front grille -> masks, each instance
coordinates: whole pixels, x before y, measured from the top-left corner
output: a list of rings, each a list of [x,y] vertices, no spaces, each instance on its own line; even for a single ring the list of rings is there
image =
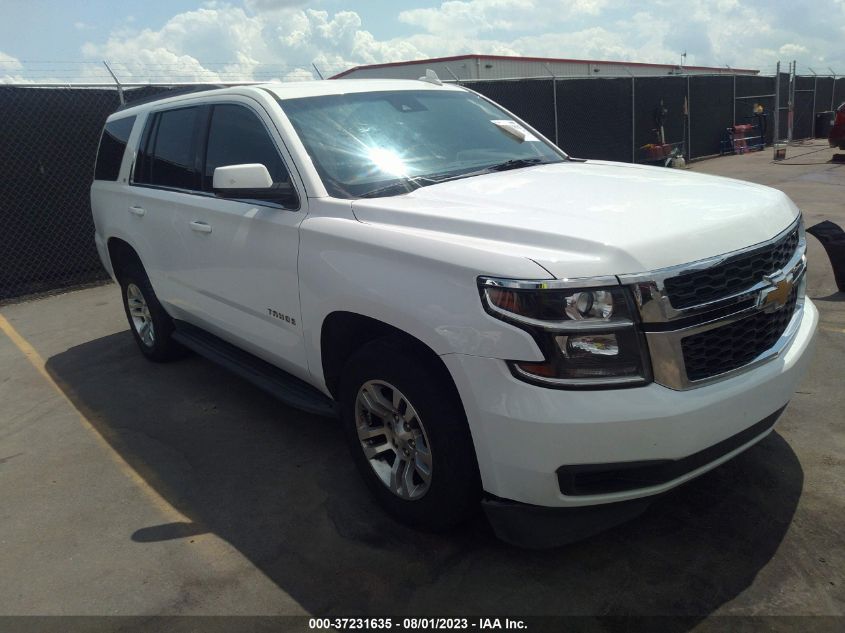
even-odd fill
[[[772,313],[759,312],[754,315],[730,324],[684,338],[681,342],[682,350],[688,378],[692,381],[704,379],[744,366],[773,346],[784,332],[795,310],[798,290],[794,289],[784,307],[779,311]]]
[[[665,287],[672,306],[676,309],[682,309],[720,299],[742,291],[762,280],[764,275],[780,270],[787,264],[794,254],[799,242],[798,228],[796,228],[776,242],[755,250],[737,256],[726,262],[701,271],[676,276],[665,280]]]

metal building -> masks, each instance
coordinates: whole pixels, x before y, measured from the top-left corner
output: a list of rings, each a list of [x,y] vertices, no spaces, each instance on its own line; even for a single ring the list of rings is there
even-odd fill
[[[561,77],[608,76],[650,76],[684,74],[727,74],[758,75],[760,70],[723,67],[689,66],[633,62],[625,62],[468,54],[456,56],[357,66],[339,73],[331,78],[379,78],[418,79],[429,68],[435,71],[441,79],[454,79],[465,80],[546,77],[552,75]]]

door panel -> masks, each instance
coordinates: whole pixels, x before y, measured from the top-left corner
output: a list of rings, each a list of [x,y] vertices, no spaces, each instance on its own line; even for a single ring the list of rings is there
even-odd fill
[[[304,216],[303,212],[269,208],[247,203],[209,197],[197,198],[197,204],[184,206],[180,213],[185,221],[182,230],[187,257],[178,273],[179,284],[187,288],[191,297],[190,311],[197,324],[300,376],[308,375],[301,334],[297,268],[296,264],[299,244],[298,227]]]
[[[184,318],[193,311],[197,303],[196,292],[192,284],[185,284],[186,267],[190,265],[190,241],[184,231],[183,218],[190,216],[197,203],[197,195],[145,186],[133,186],[127,210],[129,233],[143,238],[139,243],[139,251],[157,296],[170,314],[176,318]],[[144,209],[143,215],[138,215],[137,208]]]
[[[301,330],[297,265],[299,242],[298,228],[306,214],[304,209],[285,209],[279,204],[264,201],[224,199],[214,195],[211,189],[214,167],[260,162],[266,166],[275,184],[290,183],[290,177],[279,149],[281,142],[268,116],[244,103],[217,103],[212,105],[203,155],[202,185],[206,195],[193,197],[195,203],[179,211],[185,256],[179,269],[179,283],[189,288],[192,299],[191,312],[199,325],[300,377],[308,377]]]
[[[268,201],[222,199],[211,192],[211,179],[215,166],[260,162],[266,165],[275,183],[290,178],[279,147],[284,147],[268,115],[244,97],[231,97],[224,103],[204,102],[196,108],[195,119],[173,109],[157,113],[137,161],[135,184],[130,206],[144,209],[143,217],[130,210],[131,219],[146,223],[145,231],[152,253],[151,277],[157,293],[173,316],[186,320],[302,378],[309,378],[301,331],[297,266],[299,239],[298,227],[306,215],[304,199],[301,208],[287,209]],[[211,160],[206,178],[206,154]]]
[[[191,302],[190,297],[175,282],[179,268],[183,265],[185,246],[180,224],[180,209],[186,204],[192,204],[194,195],[189,192],[200,188],[200,179],[195,157],[197,139],[205,110],[201,105],[153,112],[147,118],[137,154],[127,208],[127,232],[137,238],[137,247],[157,296],[174,317],[182,317],[182,312]]]

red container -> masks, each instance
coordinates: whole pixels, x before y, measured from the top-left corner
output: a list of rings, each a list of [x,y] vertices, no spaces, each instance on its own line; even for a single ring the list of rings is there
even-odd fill
[[[735,153],[744,153],[747,149],[747,141],[745,138],[746,134],[752,132],[754,126],[747,124],[742,124],[733,126],[733,145]]]
[[[656,144],[646,148],[645,147],[648,160],[663,160],[671,154],[672,148],[671,144],[664,144],[660,145]]]
[[[830,130],[828,140],[831,147],[837,148],[845,150],[845,102],[837,109],[834,123]]]

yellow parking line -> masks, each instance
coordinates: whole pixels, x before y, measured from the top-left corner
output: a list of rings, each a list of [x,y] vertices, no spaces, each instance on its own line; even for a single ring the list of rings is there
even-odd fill
[[[136,472],[133,468],[109,443],[101,433],[77,407],[60,387],[46,369],[46,364],[44,360],[34,347],[21,335],[4,316],[0,313],[0,330],[4,333],[58,395],[68,403],[77,413],[82,426],[91,433],[101,446],[106,449],[112,460],[118,467],[146,496],[167,518],[177,522],[190,520],[168,502]]]
[[[820,329],[827,331],[839,333],[845,333],[845,328],[831,327],[832,326],[823,325],[819,325]]]

